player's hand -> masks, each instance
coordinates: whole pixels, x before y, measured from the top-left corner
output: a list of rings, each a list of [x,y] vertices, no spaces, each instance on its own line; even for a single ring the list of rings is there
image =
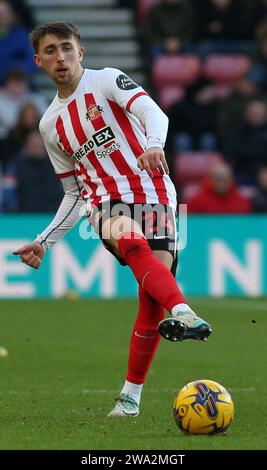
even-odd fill
[[[35,241],[34,241],[23,246],[17,250],[15,250],[12,254],[20,256],[21,261],[27,265],[35,269],[37,269],[40,267],[42,259],[45,253],[44,249],[39,242]]]
[[[162,148],[156,147],[152,147],[147,150],[141,155],[137,159],[137,165],[139,169],[143,170],[145,169],[149,175],[149,176],[153,178],[153,169],[157,169],[163,174],[169,174],[169,169],[165,158],[165,154]]]

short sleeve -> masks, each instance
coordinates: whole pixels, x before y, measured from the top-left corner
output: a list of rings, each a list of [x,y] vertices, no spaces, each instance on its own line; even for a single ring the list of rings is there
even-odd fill
[[[114,101],[120,106],[130,112],[131,104],[140,96],[148,95],[146,91],[139,85],[135,82],[128,76],[124,73],[118,69],[110,68],[106,68],[102,70],[100,81],[100,88],[101,92],[105,97]]]

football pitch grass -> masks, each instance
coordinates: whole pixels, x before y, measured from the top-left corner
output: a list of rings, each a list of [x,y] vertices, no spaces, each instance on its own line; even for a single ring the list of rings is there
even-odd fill
[[[122,385],[127,364],[129,338],[136,314],[137,302],[133,300],[100,300],[0,301],[0,345],[8,348],[9,356],[0,358],[0,419],[0,449],[88,449],[92,450],[121,449],[159,450],[216,449],[267,449],[267,370],[266,366],[267,348],[266,334],[267,328],[267,299],[193,299],[190,304],[213,325],[213,334],[206,343],[189,340],[182,343],[172,343],[162,339],[150,371],[143,393],[141,413],[138,418],[106,418]],[[172,413],[172,404],[177,391],[188,382],[199,379],[210,379],[220,383],[229,389],[235,404],[235,414],[233,422],[226,435],[210,436],[186,436],[176,426]]]

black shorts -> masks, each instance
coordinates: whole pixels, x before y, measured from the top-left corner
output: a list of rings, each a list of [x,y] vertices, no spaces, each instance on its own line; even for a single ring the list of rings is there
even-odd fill
[[[152,250],[160,250],[170,252],[173,257],[173,263],[171,271],[175,277],[177,266],[177,239],[176,216],[175,210],[166,205],[158,204],[128,204],[117,201],[108,201],[99,204],[98,206],[93,208],[89,218],[91,224],[103,243],[105,247],[110,253],[114,255],[121,265],[126,265],[125,261],[120,257],[115,254],[107,239],[104,239],[102,235],[102,227],[104,223],[112,217],[117,216],[126,216],[137,222],[140,226]]]

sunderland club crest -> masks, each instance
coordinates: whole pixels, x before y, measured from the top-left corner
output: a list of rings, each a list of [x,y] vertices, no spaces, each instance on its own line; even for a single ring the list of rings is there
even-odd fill
[[[90,120],[91,121],[101,116],[102,112],[103,112],[103,108],[100,106],[96,104],[91,104],[87,109],[86,116],[86,120]]]

